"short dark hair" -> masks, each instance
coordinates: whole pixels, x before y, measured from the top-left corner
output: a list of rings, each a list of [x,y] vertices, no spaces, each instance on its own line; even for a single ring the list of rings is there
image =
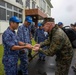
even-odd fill
[[[74,23],[74,26],[76,26],[76,23]]]
[[[70,26],[74,26],[74,24],[70,24]]]
[[[44,18],[44,21],[43,19],[42,25],[43,25],[47,22],[54,22],[54,18]]]

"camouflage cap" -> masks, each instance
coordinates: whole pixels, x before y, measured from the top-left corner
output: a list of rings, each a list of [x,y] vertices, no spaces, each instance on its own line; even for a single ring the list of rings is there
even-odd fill
[[[42,25],[43,25],[47,22],[54,22],[54,18],[44,18],[44,21],[43,19]]]

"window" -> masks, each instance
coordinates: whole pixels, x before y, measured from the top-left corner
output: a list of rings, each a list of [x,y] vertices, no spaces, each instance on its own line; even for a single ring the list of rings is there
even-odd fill
[[[33,0],[32,5],[33,10],[35,7],[35,2]]]
[[[49,12],[47,12],[50,16],[51,14],[51,9],[48,5],[47,7],[47,11]]]
[[[22,9],[19,8],[19,12],[22,13]]]
[[[1,6],[5,6],[5,2],[1,0],[0,0],[0,4]]]
[[[6,20],[6,9],[0,8],[0,20]]]
[[[8,8],[12,9],[12,5],[7,3],[7,8]]]
[[[39,7],[42,8],[42,0],[39,0]]]
[[[22,14],[19,14],[19,18],[22,22]]]
[[[18,16],[18,13],[16,12],[14,12],[14,16]]]
[[[20,3],[22,6],[23,4],[22,0],[16,0],[16,2]]]
[[[14,10],[17,11],[18,11],[18,8],[14,6]]]
[[[19,0],[17,0],[15,1],[19,3]]]
[[[30,0],[26,0],[26,8],[29,7],[30,9]]]
[[[22,21],[22,14],[23,10],[15,6],[14,5],[14,8],[15,12],[14,10],[13,15],[19,17]]]
[[[23,10],[22,9],[12,5],[12,4],[7,3],[6,2],[6,6],[8,7],[2,6],[1,5],[3,5],[4,4],[5,6],[5,3],[2,1],[0,1],[0,4],[1,7],[0,8],[0,20],[5,20],[5,21],[10,19],[10,17],[14,16],[18,16],[22,21],[22,14]]]
[[[43,7],[43,12],[45,12],[46,8],[46,4],[44,0],[43,0],[42,9]]]
[[[12,16],[12,11],[7,10],[7,20],[9,20]]]
[[[19,2],[22,6],[23,4],[22,0],[19,0]]]

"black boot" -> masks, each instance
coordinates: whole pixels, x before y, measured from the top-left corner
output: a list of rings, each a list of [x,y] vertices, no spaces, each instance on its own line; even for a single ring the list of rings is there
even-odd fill
[[[45,72],[41,75],[47,75],[47,73]]]
[[[31,59],[32,59],[31,49],[30,51],[29,49],[28,58]]]
[[[40,56],[38,60],[42,61],[41,60],[41,58]]]
[[[45,57],[44,56],[42,60],[45,61]]]
[[[73,71],[76,72],[76,67],[74,66],[72,66]]]
[[[22,75],[22,71],[20,70],[18,70],[18,75]]]

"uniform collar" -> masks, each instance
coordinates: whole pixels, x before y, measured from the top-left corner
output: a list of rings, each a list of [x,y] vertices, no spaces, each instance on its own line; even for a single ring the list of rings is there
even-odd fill
[[[23,27],[28,28],[28,27],[23,24]]]
[[[10,29],[10,27],[7,28],[14,33],[15,33],[15,31]]]

